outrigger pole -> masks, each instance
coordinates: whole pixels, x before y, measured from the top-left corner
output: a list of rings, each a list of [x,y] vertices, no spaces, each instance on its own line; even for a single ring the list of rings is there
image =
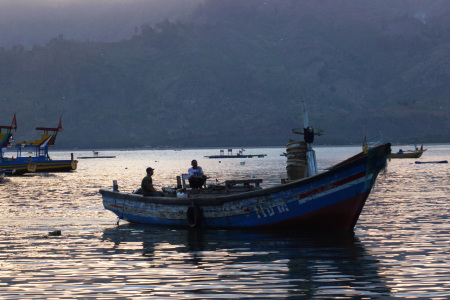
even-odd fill
[[[35,153],[36,157],[49,157],[48,150],[49,147],[53,147],[55,143],[56,137],[58,132],[63,131],[62,124],[61,119],[62,121],[62,115],[59,120],[58,127],[55,128],[51,127],[36,127],[36,130],[42,130],[41,139],[36,140],[32,142],[21,142],[16,144],[18,158],[21,154],[22,148],[31,147],[35,149]]]
[[[11,131],[17,129],[16,115],[14,114],[13,120],[12,121],[11,126],[1,126],[0,124],[0,146],[1,148],[5,148],[10,144],[10,140],[12,135]],[[6,129],[6,133],[2,133],[2,129]]]

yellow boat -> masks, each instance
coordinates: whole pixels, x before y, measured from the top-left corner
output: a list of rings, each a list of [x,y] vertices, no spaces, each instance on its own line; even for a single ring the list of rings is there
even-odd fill
[[[0,156],[0,168],[5,169],[7,173],[11,173],[17,175],[33,172],[67,172],[76,170],[78,161],[73,159],[73,153],[70,160],[54,160],[49,157],[48,149],[54,145],[56,138],[58,132],[63,131],[60,118],[58,127],[54,128],[44,127],[37,127],[36,130],[42,130],[41,138],[33,142],[21,142],[14,145],[16,149],[17,153],[16,157],[9,158],[4,156],[3,148],[5,148],[11,145],[12,130],[16,130],[17,126],[16,118],[15,114],[11,126],[0,126],[0,145],[2,149]],[[34,155],[22,155],[22,151],[27,153],[30,149],[34,151]],[[6,129],[6,132],[1,132],[2,129]]]
[[[403,151],[401,148],[398,152],[394,153],[392,153],[387,157],[390,158],[420,158],[422,155],[427,149],[423,149],[423,144],[420,149],[416,147],[415,150],[409,150]]]
[[[423,149],[423,143],[420,148],[416,147],[415,146],[415,150],[408,150],[404,151],[400,148],[398,152],[389,154],[388,156],[389,160],[391,158],[420,158],[422,155],[427,149]],[[372,148],[382,143],[379,142],[373,143],[370,147],[366,140],[365,136],[363,143],[363,153],[367,153],[369,148]]]

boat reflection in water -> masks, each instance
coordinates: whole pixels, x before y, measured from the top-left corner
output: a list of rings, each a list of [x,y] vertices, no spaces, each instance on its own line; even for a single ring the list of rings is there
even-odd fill
[[[207,298],[220,294],[223,298],[235,298],[241,295],[253,295],[257,298],[267,298],[304,297],[308,299],[326,297],[341,297],[345,299],[370,295],[372,299],[389,295],[390,291],[379,271],[378,261],[369,254],[353,232],[341,232],[326,233],[322,232],[268,231],[264,232],[239,230],[169,229],[136,224],[126,224],[104,230],[103,239],[113,243],[110,253],[116,260],[138,255],[142,257],[140,268],[149,268],[148,278],[140,278],[140,282],[157,282],[157,289],[141,284],[143,294],[147,296],[158,296],[158,291],[171,291],[173,297],[190,297],[200,294]]]

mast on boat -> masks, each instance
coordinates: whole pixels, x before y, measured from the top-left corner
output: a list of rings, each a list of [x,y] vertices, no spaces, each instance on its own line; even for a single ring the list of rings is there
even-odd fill
[[[317,164],[316,159],[315,152],[312,147],[312,143],[314,142],[314,131],[312,127],[309,123],[309,120],[306,108],[306,104],[305,101],[302,101],[303,116],[304,122],[304,129],[303,127],[304,134],[304,140],[307,146],[306,156],[307,158],[307,166],[306,173],[307,171],[306,177],[313,176],[317,174]]]
[[[3,158],[3,153],[6,149],[11,143],[12,139],[12,130],[16,130],[17,128],[16,116],[15,113],[12,121],[11,126],[0,126],[0,160],[4,159]],[[3,129],[5,129],[5,132],[3,132]]]
[[[301,99],[303,119],[304,123],[303,128],[296,128],[291,131],[294,133],[303,135],[304,142],[293,142],[288,145],[288,164],[287,168],[290,172],[288,170],[288,177],[292,180],[313,176],[318,173],[315,152],[313,149],[312,145],[315,135],[322,135],[322,129],[315,133],[313,128],[310,124],[305,101]]]

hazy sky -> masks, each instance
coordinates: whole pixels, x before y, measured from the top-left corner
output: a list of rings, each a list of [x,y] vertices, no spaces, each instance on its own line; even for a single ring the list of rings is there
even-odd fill
[[[189,17],[191,12],[201,3],[208,0],[0,0],[0,47],[10,48],[14,45],[22,45],[29,49],[36,44],[44,45],[49,40],[61,34],[67,39],[73,39],[79,41],[118,41],[132,36],[136,29],[146,23],[153,24],[168,19],[172,21],[183,21]],[[394,10],[403,11],[402,14],[412,14],[424,24],[434,15],[448,14],[450,0],[346,0],[347,5],[353,1],[360,6],[361,2],[387,5]],[[323,1],[301,0],[296,1],[312,2],[316,5],[322,5]],[[284,1],[282,0],[265,0],[269,1]]]

